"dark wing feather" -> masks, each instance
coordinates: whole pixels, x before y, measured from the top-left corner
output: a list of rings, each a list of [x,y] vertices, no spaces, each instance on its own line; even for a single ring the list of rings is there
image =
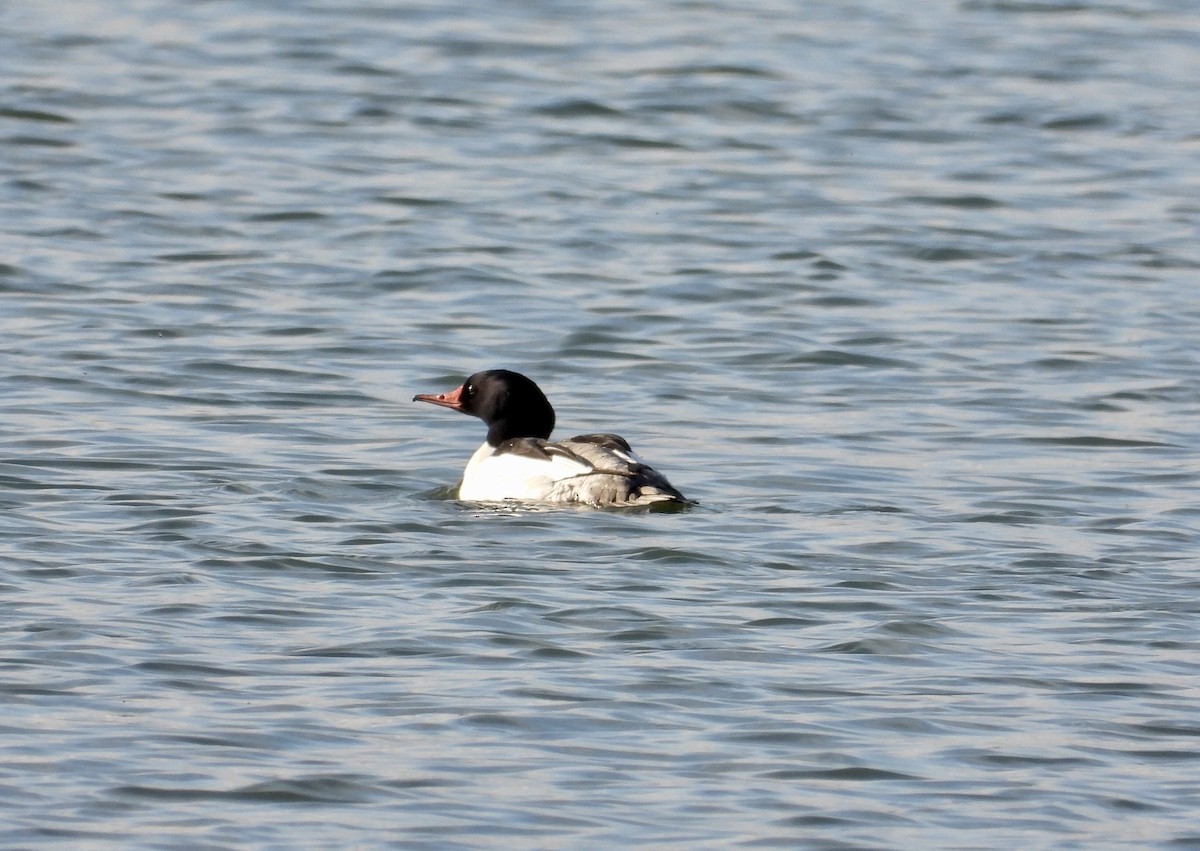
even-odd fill
[[[621,452],[628,455],[632,455],[632,450],[626,440],[619,435],[608,433],[597,433],[593,434],[579,435],[569,439],[566,443],[577,444],[591,444],[612,451]]]
[[[590,467],[594,466],[591,461],[581,456],[563,444],[551,442],[545,439],[528,437],[508,439],[497,448],[495,454],[510,454],[538,460],[551,461],[554,456],[564,457]]]
[[[603,495],[602,502],[637,504],[668,501],[681,502],[688,501],[666,478],[643,461],[634,453],[625,439],[617,435],[604,433],[575,436],[558,444],[581,457],[594,468],[595,472],[589,476],[594,479],[597,491]]]
[[[578,474],[556,481],[547,497],[550,501],[576,501],[599,505],[634,505],[661,502],[689,502],[664,476],[637,457],[626,440],[615,434],[590,434],[577,436],[560,442],[551,442],[540,438],[524,437],[507,440],[496,449],[496,454],[510,454],[551,462],[555,456],[566,458],[587,468]]]

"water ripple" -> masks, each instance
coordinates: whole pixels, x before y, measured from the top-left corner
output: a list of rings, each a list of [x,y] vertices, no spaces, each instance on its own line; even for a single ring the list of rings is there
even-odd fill
[[[755,4],[601,5],[515,5],[310,3],[286,9],[144,3],[125,11],[83,0],[69,14],[36,1],[5,12],[0,47],[10,60],[0,115],[0,298],[0,584],[6,599],[0,770],[11,842],[23,847],[256,846],[952,847],[1184,845],[1195,842],[1197,547],[1195,237],[1195,14],[1178,3],[961,2],[951,7]],[[476,420],[413,407],[410,397],[491,365],[524,370],[552,395],[562,432],[618,430],[701,505],[679,513],[485,508],[457,503],[454,486],[484,431]]]

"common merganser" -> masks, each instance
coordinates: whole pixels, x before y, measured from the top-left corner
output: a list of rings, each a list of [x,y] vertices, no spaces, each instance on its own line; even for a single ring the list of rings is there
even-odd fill
[[[633,452],[625,439],[613,434],[586,434],[553,443],[548,439],[556,423],[553,408],[539,387],[526,376],[502,368],[474,373],[461,385],[448,393],[415,395],[413,401],[427,402],[478,417],[488,426],[487,439],[467,463],[458,494],[460,500],[486,502],[506,500],[587,504],[595,506],[625,506],[690,502],[660,474]]]

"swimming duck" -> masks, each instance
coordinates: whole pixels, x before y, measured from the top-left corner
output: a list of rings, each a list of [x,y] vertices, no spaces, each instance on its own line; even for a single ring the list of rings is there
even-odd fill
[[[524,375],[502,368],[473,373],[462,385],[447,393],[415,395],[413,401],[426,402],[481,418],[488,427],[487,438],[467,463],[458,493],[460,500],[484,502],[503,501],[581,503],[596,506],[625,506],[689,502],[669,481],[634,453],[625,439],[614,434],[586,434],[555,442],[548,440],[555,424],[555,412],[541,389]]]

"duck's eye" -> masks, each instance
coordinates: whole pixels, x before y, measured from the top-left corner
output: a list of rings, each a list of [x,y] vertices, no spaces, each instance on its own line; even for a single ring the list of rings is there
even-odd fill
[[[465,394],[468,396],[474,396],[476,392],[476,387],[472,384],[467,384],[465,388]]]

